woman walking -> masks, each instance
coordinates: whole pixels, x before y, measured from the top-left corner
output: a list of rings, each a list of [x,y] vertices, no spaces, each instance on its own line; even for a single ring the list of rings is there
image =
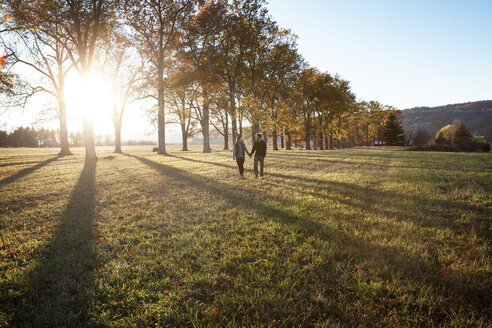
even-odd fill
[[[244,179],[244,170],[245,154],[250,155],[249,151],[244,143],[242,136],[237,136],[236,143],[234,144],[233,151],[233,157],[236,161],[238,166],[241,179]]]

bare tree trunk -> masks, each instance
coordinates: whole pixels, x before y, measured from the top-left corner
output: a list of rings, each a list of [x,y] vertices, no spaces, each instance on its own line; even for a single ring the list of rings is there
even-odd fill
[[[231,107],[231,111],[230,116],[231,114],[232,128],[232,133],[233,143],[235,142],[237,135],[237,119],[236,100],[236,95],[235,88],[233,85],[230,89],[230,97]]]
[[[277,138],[278,140],[277,131],[276,129],[273,129],[272,133],[273,149],[274,150],[278,150],[278,143]]]
[[[121,121],[115,123],[115,148],[114,152],[117,153],[122,153],[121,144],[121,133],[122,123]]]
[[[94,136],[93,127],[93,119],[86,111],[83,116],[84,136],[84,143],[86,152],[86,156],[85,161],[97,161],[97,156],[95,150]],[[88,75],[89,69],[87,66],[82,68],[82,80]],[[82,63],[86,63],[86,53],[80,55],[80,59]],[[84,110],[87,111],[87,109]],[[89,96],[91,95],[86,95]]]
[[[228,124],[229,120],[228,119],[228,115],[226,111],[225,115],[225,119],[224,134],[224,150],[228,150],[229,148],[229,135]]]
[[[98,159],[96,154],[95,147],[93,127],[93,118],[89,114],[85,113],[83,118],[84,134],[84,140],[85,144],[86,156],[85,161],[97,161]],[[83,80],[87,75],[88,71],[87,67],[83,71],[82,76]],[[85,58],[81,60],[85,62]],[[91,95],[86,95],[89,96]]]
[[[260,129],[259,124],[258,122],[254,122],[252,125],[252,142],[253,144],[256,138],[256,134],[259,133]]]
[[[231,115],[232,125],[232,133],[233,145],[236,139],[238,134],[237,123],[237,119],[236,117]]]
[[[333,150],[334,146],[333,148],[333,136],[331,132],[329,136],[330,142],[330,150]]]
[[[187,143],[188,135],[186,128],[186,122],[179,124],[181,125],[182,139],[182,151],[188,151]]]
[[[306,145],[305,149],[307,150],[311,150],[310,137],[310,116],[308,113],[306,117],[305,128],[305,139]]]
[[[294,140],[295,146],[295,148],[298,148],[298,139],[296,136]]]
[[[316,119],[316,115],[314,112],[313,117],[313,146],[314,150],[318,150],[318,144],[319,146],[318,137],[318,127],[317,129],[315,121]]]
[[[97,161],[97,156],[95,150],[95,148],[93,126],[92,118],[88,117],[86,113],[83,120],[84,122],[84,138],[86,154],[86,161]]]
[[[239,135],[243,136],[244,138],[243,133],[243,129],[242,122],[243,118],[241,113],[239,113]]]
[[[121,129],[122,121],[120,120],[120,116],[118,112],[117,105],[116,97],[114,95],[113,97],[113,121],[115,137],[114,142],[115,140],[115,148],[114,152],[117,153],[122,153],[121,146]]]
[[[319,133],[318,131],[319,148],[320,150],[324,150],[323,137],[323,133],[321,127],[323,122],[322,115],[320,115],[318,116],[319,124]]]
[[[158,154],[166,154],[165,139],[165,126],[164,105],[164,90],[160,88],[159,87],[158,96],[158,149]]]
[[[329,148],[329,141],[327,133],[324,133],[324,142],[325,150],[328,150]]]
[[[284,149],[284,133],[281,133],[280,136],[281,145],[281,149]]]
[[[59,134],[61,149],[59,155],[62,156],[72,155],[69,148],[69,144],[67,127],[67,123],[65,103],[63,98],[63,94],[62,94],[58,96],[58,105],[60,125],[60,136]]]
[[[292,138],[290,133],[287,129],[286,132],[285,131],[287,137],[286,144],[286,150],[291,150],[292,144]]]
[[[163,31],[159,31],[161,32],[161,40],[158,54],[157,65],[158,76],[157,80],[158,92],[158,154],[166,154],[165,139],[165,110],[164,87],[164,50],[162,46],[162,35]]]
[[[209,124],[210,126],[209,120],[210,120],[209,116],[210,116],[209,104],[208,95],[206,91],[204,90],[203,114],[203,118],[201,124],[203,140],[203,153],[210,153],[211,150],[210,145]]]
[[[267,145],[268,142],[268,138],[267,131],[264,131],[263,134],[263,139]]]

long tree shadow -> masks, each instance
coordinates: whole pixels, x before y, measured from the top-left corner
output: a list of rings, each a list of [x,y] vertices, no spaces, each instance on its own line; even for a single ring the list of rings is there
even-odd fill
[[[487,308],[491,305],[491,301],[486,292],[480,284],[484,277],[469,277],[445,276],[440,274],[441,263],[436,257],[424,259],[412,253],[402,246],[396,246],[382,245],[352,232],[360,229],[362,217],[348,216],[339,211],[329,214],[342,220],[351,229],[331,227],[321,222],[313,220],[309,217],[300,216],[282,205],[269,206],[268,201],[273,201],[277,204],[288,204],[289,200],[273,195],[263,195],[262,201],[249,199],[245,193],[239,189],[210,178],[193,174],[184,170],[166,164],[158,163],[142,157],[127,154],[125,155],[136,159],[159,172],[164,176],[171,177],[180,183],[197,188],[225,199],[233,206],[253,209],[264,217],[292,227],[307,236],[315,236],[323,240],[329,240],[334,243],[336,250],[346,258],[353,258],[354,263],[368,261],[379,263],[382,258],[389,262],[385,263],[389,267],[388,271],[380,273],[380,278],[397,276],[424,286],[428,286],[435,292],[443,293],[450,302],[459,299],[465,304],[471,304],[473,313],[483,316]],[[456,307],[459,302],[448,304],[443,301],[442,308],[433,313],[434,322],[441,322],[447,320],[443,313],[450,308],[454,311],[459,311]],[[332,273],[331,279],[336,280],[340,278],[340,284],[343,284],[342,277],[337,278],[337,273],[333,272],[334,268],[327,267],[324,269]],[[465,285],[464,280],[470,282]]]
[[[427,205],[425,206],[437,205],[443,208],[458,210],[461,209],[472,211],[485,217],[492,212],[489,208],[472,205],[463,203],[437,199],[431,199],[405,194],[401,194],[391,191],[376,190],[368,187],[362,187],[347,183],[339,182],[335,182],[306,177],[302,177],[270,172],[266,172],[266,175],[272,176],[277,178],[290,180],[298,184],[302,184],[309,187],[307,184],[312,184],[324,188],[331,188],[339,186],[344,187],[339,189],[346,191],[344,193],[350,196],[357,195],[361,193],[367,195],[372,195],[374,199],[408,199]],[[168,156],[183,160],[226,168],[232,169],[236,169],[236,167],[231,165],[220,163],[189,158],[176,155],[170,155]],[[244,169],[248,172],[252,172],[252,169]],[[482,220],[478,220],[481,225]]]
[[[95,242],[96,196],[95,174],[96,162],[86,162],[66,208],[62,214],[60,223],[51,242],[40,254],[40,261],[28,275],[25,288],[26,292],[14,304],[12,323],[16,326],[49,327],[76,327],[89,326],[89,314],[93,295],[92,282],[97,260],[94,243]]]
[[[376,155],[372,154],[368,156],[363,156],[363,154],[356,154],[364,161],[358,161],[342,160],[345,158],[350,158],[350,156],[337,156],[335,160],[330,153],[326,153],[305,155],[300,155],[289,153],[279,153],[275,152],[270,156],[273,158],[279,157],[289,159],[301,159],[313,162],[327,164],[338,164],[351,166],[372,168],[380,170],[399,169],[411,169],[429,171],[434,171],[438,172],[442,171],[449,172],[458,172],[456,168],[451,169],[440,166],[436,167],[427,167],[403,164],[401,163],[394,163],[390,164],[370,162],[366,160],[366,157],[373,159],[377,158],[380,159],[380,154]],[[492,172],[490,169],[480,170],[474,169],[470,167],[460,168],[460,172],[473,173],[488,173]],[[386,162],[392,158],[385,158]],[[185,159],[188,159],[185,157],[175,156]],[[223,157],[226,155],[218,154]]]
[[[28,161],[24,162],[20,162],[6,163],[1,163],[0,166],[1,167],[15,166],[20,165],[25,165],[29,164],[40,163],[37,161]]]
[[[400,220],[410,220],[419,226],[446,228],[458,233],[475,231],[481,240],[488,241],[492,236],[492,232],[490,231],[492,210],[486,207],[473,205],[466,203],[455,201],[444,200],[435,198],[429,198],[406,194],[393,191],[377,190],[373,188],[359,186],[348,183],[323,180],[307,177],[301,177],[271,172],[267,172],[268,175],[284,180],[290,180],[294,182],[296,186],[303,186],[305,188],[311,188],[316,187],[319,191],[328,190],[335,190],[340,194],[350,199],[356,199],[360,200],[360,207],[365,210],[377,210],[377,212],[388,215],[392,218],[396,213]],[[411,212],[401,213],[400,202],[404,199],[416,203],[427,209],[428,215],[423,216],[417,212]],[[455,224],[457,212],[468,211],[473,214],[470,223],[465,223]],[[194,159],[173,155],[171,155],[177,158],[189,161],[235,169],[235,167],[226,164]],[[319,192],[312,192],[310,195],[321,198],[328,197]],[[356,206],[354,203],[346,200],[339,200],[347,205]],[[360,195],[367,195],[361,199]]]
[[[28,168],[23,169],[16,173],[12,175],[1,180],[0,181],[0,187],[15,181],[29,174],[34,172],[34,171],[43,167],[58,159],[60,157],[54,157],[48,159],[33,166]]]

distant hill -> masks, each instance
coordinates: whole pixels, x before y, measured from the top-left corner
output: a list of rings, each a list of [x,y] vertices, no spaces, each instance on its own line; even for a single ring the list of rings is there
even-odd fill
[[[402,121],[406,134],[409,135],[420,127],[424,127],[434,134],[442,127],[452,123],[456,119],[463,121],[473,135],[479,135],[484,136],[490,143],[492,140],[492,100],[481,101],[435,107],[419,107],[403,110],[400,115],[400,120]]]

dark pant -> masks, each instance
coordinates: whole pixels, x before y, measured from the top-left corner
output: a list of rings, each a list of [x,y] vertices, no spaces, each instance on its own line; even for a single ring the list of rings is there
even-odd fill
[[[236,161],[238,166],[240,175],[243,175],[244,173],[244,166],[245,158],[243,157],[236,157]]]
[[[255,155],[254,158],[254,172],[256,177],[258,177],[258,161],[260,164],[260,176],[263,176],[264,166],[264,156],[259,156]]]

